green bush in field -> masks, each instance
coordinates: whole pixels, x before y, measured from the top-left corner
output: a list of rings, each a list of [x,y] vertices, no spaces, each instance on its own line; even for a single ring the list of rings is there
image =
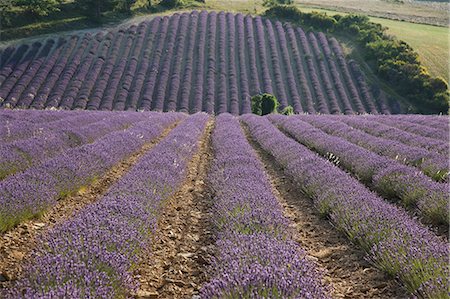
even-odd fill
[[[265,115],[273,113],[276,113],[279,104],[278,101],[275,96],[267,93],[256,95],[251,98],[252,113],[259,115]]]

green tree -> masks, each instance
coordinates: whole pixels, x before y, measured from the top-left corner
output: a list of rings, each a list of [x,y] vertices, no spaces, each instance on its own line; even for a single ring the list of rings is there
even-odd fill
[[[161,0],[160,5],[167,8],[172,8],[181,6],[185,3],[181,0]]]
[[[12,18],[11,13],[13,6],[13,0],[4,0],[0,1],[0,28],[3,28],[11,25],[11,20]]]
[[[114,0],[114,9],[118,11],[127,13],[131,13],[131,9],[132,5],[137,1],[135,0]]]
[[[280,114],[285,115],[293,115],[294,113],[293,107],[289,105],[290,106],[285,107],[280,113]]]
[[[29,13],[34,16],[40,17],[42,16],[46,16],[50,13],[54,12],[59,11],[60,1],[56,0],[15,0],[13,4],[24,9],[25,12]]]
[[[265,94],[256,95],[251,98],[252,113],[259,115],[265,115],[278,112],[277,111],[278,105],[279,105],[278,101],[275,96],[270,94],[264,93]]]
[[[293,4],[293,0],[264,0],[263,2],[263,6],[267,7],[271,7],[279,5],[289,5]]]
[[[76,4],[79,9],[83,11],[84,15],[89,17],[90,18],[100,22],[101,16],[103,12],[113,9],[115,2],[114,0],[76,0]]]

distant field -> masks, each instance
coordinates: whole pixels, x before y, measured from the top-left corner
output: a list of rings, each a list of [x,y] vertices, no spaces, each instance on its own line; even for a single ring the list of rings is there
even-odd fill
[[[409,44],[418,52],[423,63],[428,69],[431,74],[435,76],[442,76],[449,83],[449,35],[450,33],[449,28],[409,23],[377,18],[372,18],[373,21],[381,24],[389,28],[388,32],[407,42]]]
[[[387,18],[395,20],[402,20],[416,23],[420,23],[444,26],[448,25],[448,3],[429,1],[424,1],[402,0],[404,3],[397,2],[396,0],[333,0],[294,0],[299,5],[309,7],[314,7],[328,9],[336,11],[345,12],[360,13],[378,17]]]
[[[442,76],[448,83],[449,81],[449,42],[450,28],[421,24],[417,24],[408,22],[385,19],[386,18],[369,17],[374,22],[379,23],[388,28],[387,32],[406,42],[410,45],[419,53],[421,61],[433,76]],[[331,14],[335,14],[335,11],[320,9],[301,7],[302,10],[307,12],[312,11],[322,11]]]
[[[448,69],[449,61],[449,37],[450,31],[448,27],[441,27],[435,26],[388,19],[391,15],[385,14],[386,18],[371,17],[371,21],[379,23],[388,28],[388,32],[411,45],[419,54],[422,62],[432,75],[442,77],[448,82],[450,78]],[[359,7],[360,14],[364,10],[366,14],[372,14],[378,3],[378,10],[381,4],[389,10],[400,12],[400,7],[407,8],[403,13],[412,13],[414,12],[423,16],[428,16],[431,11],[435,11],[437,15],[444,13],[446,15],[445,11],[441,10],[440,12],[435,9],[431,9],[431,3],[425,3],[420,6],[408,3],[403,6],[399,7],[399,4],[395,4],[377,0],[359,1],[356,2],[365,4],[357,6],[354,0],[344,0],[332,1],[335,9],[323,9],[310,6],[304,3],[317,3],[321,2],[326,3],[322,0],[312,0],[308,2],[303,2],[299,5],[302,10],[306,12],[315,11],[321,11],[330,14],[343,13],[353,2],[353,7]],[[226,2],[218,0],[210,0],[206,2],[208,8],[253,13],[260,12],[264,9],[260,0],[253,1],[245,0],[231,0]],[[433,2],[433,5],[441,6],[446,4]],[[355,11],[355,9],[348,9],[348,11]]]

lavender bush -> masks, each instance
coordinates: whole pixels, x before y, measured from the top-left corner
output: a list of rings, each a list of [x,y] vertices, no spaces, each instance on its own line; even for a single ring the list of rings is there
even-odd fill
[[[69,149],[93,142],[97,139],[111,132],[127,128],[137,121],[141,121],[148,117],[142,114],[132,113],[135,115],[126,115],[122,113],[114,113],[111,115],[105,115],[106,119],[80,126],[73,126],[73,123],[64,123],[59,127],[44,131],[39,135],[9,143],[0,145],[0,150],[3,154],[0,157],[0,180],[12,174],[23,170],[37,163],[47,160],[64,151]],[[85,118],[89,123],[89,118],[82,116],[89,116],[89,113],[85,113],[76,119],[83,125]]]
[[[449,286],[448,245],[411,217],[404,211],[385,201],[367,189],[355,179],[331,163],[285,135],[274,127],[267,118],[246,115],[241,118],[248,126],[252,136],[262,147],[266,151],[272,155],[277,163],[283,166],[285,171],[314,202],[319,211],[330,218],[338,229],[345,233],[352,241],[357,243],[368,253],[367,257],[378,267],[387,273],[399,279],[412,294],[426,298],[447,298]]]
[[[446,184],[435,182],[415,168],[403,165],[392,159],[379,155],[340,138],[332,136],[296,118],[273,117],[272,120],[285,131],[298,141],[354,174],[364,183],[371,184],[374,189],[388,198],[399,198],[406,207],[417,208],[420,215],[435,223],[449,224],[448,188]]]
[[[148,249],[148,244],[151,240],[151,234],[155,230],[158,211],[164,206],[164,201],[174,194],[184,181],[187,171],[187,165],[197,148],[197,143],[202,133],[208,118],[205,114],[198,114],[189,118],[175,129],[160,143],[142,157],[136,165],[109,190],[107,194],[97,202],[84,208],[76,216],[51,230],[40,242],[33,253],[31,262],[27,265],[25,278],[18,282],[15,288],[6,293],[6,298],[115,298],[128,297],[131,292],[136,290],[138,282],[133,280],[132,271],[139,261],[140,253]]]
[[[120,161],[137,150],[145,143],[159,136],[165,128],[176,120],[181,118],[182,114],[169,114],[164,116],[160,115],[151,116],[148,120],[140,122],[127,130],[114,132],[99,139],[93,143],[69,150],[56,157],[16,175],[12,175],[0,182],[0,231],[4,231],[16,225],[22,221],[38,215],[54,204],[57,200],[71,194],[90,183]]]
[[[387,156],[400,162],[409,165],[415,166],[422,170],[427,175],[437,181],[448,181],[449,165],[445,156],[420,148],[409,146],[394,140],[388,140],[368,134],[360,130],[355,129],[348,125],[328,117],[302,117],[301,119],[321,129],[327,133],[335,136],[343,138],[357,145],[383,156]]]
[[[322,277],[313,264],[306,257],[306,253],[291,239],[287,220],[283,217],[282,208],[272,193],[270,183],[264,172],[264,168],[244,136],[237,119],[227,114],[218,116],[212,139],[215,158],[208,177],[209,184],[214,193],[213,202],[214,221],[216,234],[216,254],[212,262],[209,281],[202,287],[201,298],[329,298],[328,290],[321,282]],[[229,142],[231,137],[234,142]]]

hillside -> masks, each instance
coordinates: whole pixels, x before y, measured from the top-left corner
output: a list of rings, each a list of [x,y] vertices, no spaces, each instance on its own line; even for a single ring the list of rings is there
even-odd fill
[[[123,29],[37,41],[32,44],[19,44],[3,49],[1,55],[0,84],[0,97],[3,107],[44,109],[49,108],[101,110],[142,110],[221,113],[241,114],[250,112],[250,97],[263,92],[275,94],[283,107],[291,105],[296,113],[390,113],[391,109],[383,97],[375,98],[358,65],[353,61],[346,61],[340,45],[335,39],[320,32],[306,32],[300,28],[261,18],[221,12],[208,12],[203,11],[160,17]]]

